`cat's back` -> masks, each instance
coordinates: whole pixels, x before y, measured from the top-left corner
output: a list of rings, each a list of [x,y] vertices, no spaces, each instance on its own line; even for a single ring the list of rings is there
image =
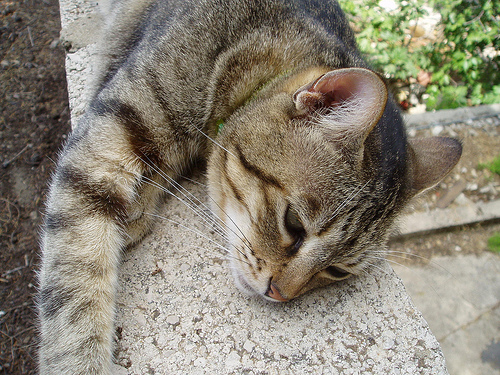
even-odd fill
[[[179,59],[192,52],[207,59],[216,55],[250,33],[264,30],[285,31],[294,31],[297,36],[305,41],[327,35],[335,37],[335,42],[343,44],[346,49],[356,49],[354,36],[337,2],[328,0],[171,0],[108,0],[100,5],[105,19],[105,27],[101,44],[101,55],[99,67],[99,83],[107,81],[114,70],[137,51],[142,51],[142,55],[148,55],[154,50],[162,49],[164,55],[175,55]],[[171,46],[170,50],[165,52],[165,43]]]
[[[280,27],[282,23],[295,18],[309,18],[315,23],[321,24],[330,31],[339,34],[345,34],[347,24],[343,22],[343,14],[337,1],[331,0],[108,0],[100,3],[100,8],[107,20],[107,24],[113,24],[118,28],[131,30],[139,28],[147,29],[152,27],[160,32],[164,32],[172,25],[171,20],[176,19],[190,18],[197,21],[201,24],[211,20],[213,29],[220,29],[231,24],[244,24],[249,27],[258,27],[262,21],[267,22],[271,20],[276,27]],[[127,38],[131,35],[121,34],[122,40]],[[147,19],[146,23],[142,22]]]

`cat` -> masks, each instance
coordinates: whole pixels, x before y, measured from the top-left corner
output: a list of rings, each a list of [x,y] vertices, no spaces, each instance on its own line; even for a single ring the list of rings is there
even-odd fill
[[[121,252],[138,242],[152,228],[154,215],[162,199],[161,185],[167,187],[198,159],[207,159],[207,176],[214,217],[224,228],[231,249],[230,262],[235,283],[244,293],[283,303],[315,288],[359,274],[369,267],[370,255],[382,253],[396,218],[410,198],[440,181],[455,166],[461,155],[461,142],[449,138],[407,139],[401,115],[382,78],[370,69],[359,53],[352,30],[337,1],[320,0],[127,0],[113,3],[104,34],[100,68],[90,104],[62,150],[50,188],[41,243],[42,253],[38,300],[40,327],[39,367],[41,374],[109,374],[112,360],[114,306]]]

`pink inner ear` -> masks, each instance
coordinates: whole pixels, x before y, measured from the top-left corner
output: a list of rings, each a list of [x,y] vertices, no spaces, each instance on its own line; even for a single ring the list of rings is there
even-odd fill
[[[312,111],[322,108],[334,107],[358,97],[368,96],[369,97],[373,95],[373,75],[378,80],[375,74],[364,69],[351,68],[349,69],[343,69],[329,72],[320,77],[315,81],[303,87],[296,92],[294,96],[294,100],[298,108],[303,110]]]
[[[364,68],[344,68],[330,71],[312,82],[298,89],[293,96],[294,102],[300,116],[309,116],[323,129],[329,129],[328,137],[333,140],[344,141],[349,138],[352,144],[361,145],[380,118],[384,112],[387,96],[387,89],[384,82],[376,73]],[[325,108],[331,108],[331,111],[320,111]]]
[[[327,107],[334,106],[346,101],[347,101],[356,95],[356,91],[360,90],[362,85],[356,74],[354,74],[350,73],[336,74],[335,75],[328,73],[321,77],[309,90],[311,92],[316,92],[323,95],[323,105]]]
[[[343,84],[332,85],[322,84],[317,86],[315,85],[298,92],[294,95],[294,99],[297,105],[300,105],[301,108],[310,111],[314,111],[323,108],[335,107],[351,99],[354,95],[347,85]]]
[[[329,91],[321,92],[323,96],[323,104],[325,107],[329,107],[338,105],[344,102],[349,100],[353,95],[353,94],[348,87],[341,85]]]
[[[345,68],[331,71],[325,74],[314,81],[298,89],[293,97],[297,110],[301,116],[311,115],[318,110],[317,116],[313,117],[315,121],[325,129],[330,129],[329,137],[333,138],[345,139],[346,135],[350,135],[351,139],[355,138],[361,143],[377,123],[384,111],[387,98],[387,89],[384,82],[375,72],[362,68]],[[331,108],[333,111],[318,111],[323,108]]]

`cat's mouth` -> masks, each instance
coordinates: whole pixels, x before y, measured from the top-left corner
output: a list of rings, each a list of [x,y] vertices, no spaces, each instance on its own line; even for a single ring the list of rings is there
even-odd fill
[[[234,265],[231,268],[234,281],[239,290],[245,294],[249,295],[250,296],[254,296],[260,294],[251,286],[243,275],[238,271]]]
[[[236,285],[241,292],[250,296],[255,296],[257,295],[267,300],[274,302],[286,302],[289,300],[282,297],[278,290],[271,281],[267,290],[265,293],[260,293],[252,287],[245,277],[233,266],[232,271],[233,277]]]

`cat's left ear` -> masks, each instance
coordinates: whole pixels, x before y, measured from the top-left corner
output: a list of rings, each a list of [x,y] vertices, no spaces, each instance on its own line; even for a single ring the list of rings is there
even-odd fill
[[[293,99],[299,115],[309,117],[318,125],[324,128],[329,139],[350,144],[356,147],[361,147],[368,135],[375,126],[384,112],[388,95],[386,86],[382,79],[375,73],[367,69],[359,68],[347,68],[332,71],[325,74],[314,81],[302,87],[295,92]]]

